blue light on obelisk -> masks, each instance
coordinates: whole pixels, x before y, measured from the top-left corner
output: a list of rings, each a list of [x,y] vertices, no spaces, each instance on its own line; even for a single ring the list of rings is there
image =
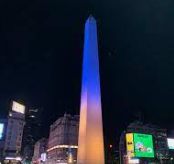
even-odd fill
[[[101,103],[100,82],[99,67],[98,50],[97,33],[97,29],[96,20],[91,15],[87,20],[85,26],[84,50],[83,55],[83,61],[82,82],[81,101],[79,134],[78,151],[77,164],[104,164],[104,152],[103,135],[102,114]]]

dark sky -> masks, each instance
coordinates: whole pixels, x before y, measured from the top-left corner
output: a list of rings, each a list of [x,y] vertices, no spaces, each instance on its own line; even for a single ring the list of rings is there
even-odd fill
[[[171,129],[174,127],[174,43],[174,0],[136,0],[132,1],[128,0],[92,0],[94,1],[78,0],[74,1],[62,0],[1,0],[0,5],[0,109],[0,113],[3,117],[7,113],[9,106],[9,102],[13,99],[22,101],[29,107],[44,108],[43,117],[44,126],[48,127],[56,118],[62,115],[65,111],[72,114],[78,114],[80,105],[81,74],[83,43],[83,39],[84,23],[89,14],[93,14],[97,20],[98,24],[100,63],[104,128],[106,140],[110,142],[115,142],[123,129],[134,119],[137,112],[142,112],[146,122],[150,122]],[[44,132],[47,133],[47,127]]]

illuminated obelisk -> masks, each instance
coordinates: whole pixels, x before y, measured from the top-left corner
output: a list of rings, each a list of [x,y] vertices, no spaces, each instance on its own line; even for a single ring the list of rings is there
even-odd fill
[[[101,103],[100,82],[99,67],[98,50],[97,33],[97,29],[96,20],[91,15],[87,20],[85,26],[84,50],[83,59],[82,83],[81,99],[80,120],[79,134],[78,151],[77,164],[104,164],[104,150],[103,135],[102,114]]]

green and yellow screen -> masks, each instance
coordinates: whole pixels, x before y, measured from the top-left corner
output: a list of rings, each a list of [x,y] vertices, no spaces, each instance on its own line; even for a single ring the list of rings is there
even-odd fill
[[[152,135],[144,134],[136,133],[132,134],[134,135],[134,149],[135,157],[145,157],[152,158],[154,157],[154,153],[153,142]]]

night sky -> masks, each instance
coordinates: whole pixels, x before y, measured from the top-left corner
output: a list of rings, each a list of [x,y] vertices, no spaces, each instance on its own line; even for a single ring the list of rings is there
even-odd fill
[[[128,0],[94,0],[92,1],[80,0],[73,1],[63,0],[3,0],[0,3],[0,109],[0,113],[3,118],[7,114],[11,100],[17,100],[26,104],[27,108],[43,108],[43,123],[44,129],[42,135],[48,134],[48,128],[50,124],[65,113],[78,114],[80,109],[81,73],[82,61],[84,22],[91,13],[97,19],[98,29],[100,60],[101,87],[102,95],[103,113],[105,138],[107,142],[116,143],[121,132],[131,122],[136,118],[137,113],[142,113],[145,122],[150,122],[169,129],[171,131],[174,126],[174,9],[174,0],[136,0],[132,1]]]

